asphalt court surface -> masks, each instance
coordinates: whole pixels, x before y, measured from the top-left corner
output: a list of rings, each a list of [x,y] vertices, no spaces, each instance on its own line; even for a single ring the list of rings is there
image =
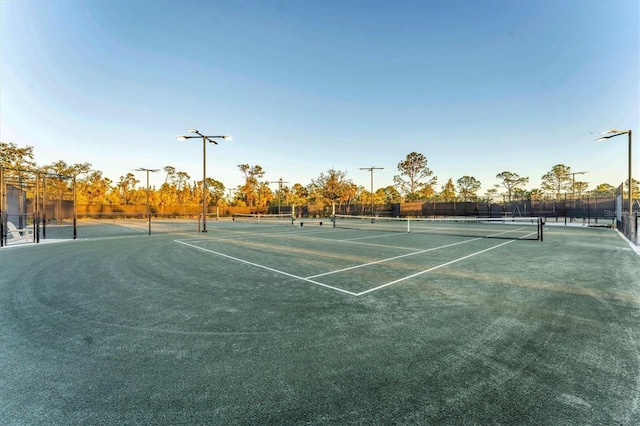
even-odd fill
[[[266,226],[212,221],[206,234],[191,232],[146,235],[141,231],[110,234],[103,226],[90,238],[0,249],[0,361],[0,424],[534,424],[598,424],[637,425],[640,421],[640,258],[614,230],[548,226],[544,242],[344,230],[321,227]]]
[[[513,243],[522,244],[536,244],[531,241],[503,240],[475,237],[453,237],[406,233],[370,232],[365,237],[361,231],[313,229],[299,230],[277,228],[271,232],[258,235],[252,232],[247,234],[237,233],[210,238],[177,240],[181,244],[198,249],[213,256],[221,256],[231,261],[257,268],[264,268],[291,278],[295,278],[315,284],[327,286],[349,294],[358,295],[401,282],[431,271],[460,262],[456,267],[463,267],[463,260],[476,256],[509,256],[505,246]]]

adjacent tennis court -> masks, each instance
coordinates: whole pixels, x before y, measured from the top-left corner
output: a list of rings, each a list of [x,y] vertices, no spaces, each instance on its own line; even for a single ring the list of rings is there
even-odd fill
[[[627,424],[640,423],[640,256],[612,229],[545,225],[543,243],[536,222],[498,223],[483,221],[398,222],[389,220],[275,220],[239,217],[233,221],[211,221],[207,234],[195,232],[195,223],[167,221],[165,231],[146,235],[148,224],[143,221],[80,223],[77,241],[4,247],[0,252],[1,275],[0,318],[0,358],[3,364],[0,383],[0,421],[4,424]]]

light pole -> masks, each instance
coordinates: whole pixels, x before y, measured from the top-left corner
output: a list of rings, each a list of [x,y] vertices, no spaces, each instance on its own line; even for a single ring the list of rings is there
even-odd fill
[[[575,175],[580,175],[588,173],[589,172],[571,172],[570,175],[572,175],[572,192],[574,200],[575,200]]]
[[[371,175],[371,210],[372,222],[375,221],[374,202],[374,198],[373,187],[374,189],[373,178],[374,170],[381,170],[385,169],[381,167],[377,167],[371,166],[373,167],[364,168],[360,168],[360,170],[366,170],[370,171]]]
[[[277,181],[272,181],[269,183],[277,183],[279,184],[278,197],[278,213],[280,216],[281,212],[281,194],[284,182],[285,183],[289,183],[282,180],[284,179],[281,178]]]
[[[571,172],[570,175],[572,175],[572,191],[573,209],[573,213],[571,214],[575,215],[576,204],[575,187],[575,175],[579,174],[580,175],[588,173],[586,172]],[[571,219],[571,222],[573,222],[573,215]]]
[[[151,220],[150,215],[149,192],[149,174],[150,172],[154,172],[154,173],[159,171],[159,169],[158,169],[137,168],[136,171],[145,171],[146,173],[146,194],[147,196],[146,205],[148,225],[148,235],[151,235]]]
[[[600,133],[609,136],[604,136],[595,140],[597,141],[601,141],[615,137],[625,134],[628,134],[628,184],[629,214],[630,220],[632,220],[633,202],[633,191],[632,168],[632,130],[619,130],[613,129]]]
[[[207,232],[206,227],[207,201],[206,171],[206,145],[207,141],[214,144],[219,144],[213,139],[220,139],[231,140],[232,138],[226,135],[216,136],[210,136],[201,134],[198,130],[194,129],[188,129],[188,132],[198,135],[196,136],[177,136],[176,139],[181,140],[185,140],[195,138],[202,138],[203,144],[203,178],[202,182],[203,194],[203,218],[202,223],[203,225],[202,232]]]

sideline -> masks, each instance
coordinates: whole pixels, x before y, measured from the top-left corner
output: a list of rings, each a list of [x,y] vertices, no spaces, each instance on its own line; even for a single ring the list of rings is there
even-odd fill
[[[0,246],[0,251],[4,249],[12,249],[30,247],[35,247],[48,244],[60,243],[64,242],[73,241],[73,239],[42,239],[37,243],[32,241],[15,243],[9,242],[1,248]]]
[[[631,241],[621,232],[617,229],[615,229],[615,230],[622,239],[627,242],[627,243],[636,254],[640,257],[640,246],[637,246]]]
[[[242,259],[238,258],[222,253],[207,249],[191,244],[177,240],[174,240],[174,242],[181,244],[203,251],[210,253],[233,260],[253,266],[290,277],[328,288],[334,290],[355,296],[357,296],[357,293],[352,292],[336,287],[325,284],[306,278],[302,277],[282,271]]]
[[[296,279],[327,288],[353,296],[358,297],[407,280],[438,269],[487,252],[519,240],[510,240],[502,243],[470,254],[444,263],[433,267],[390,282],[358,293],[353,292],[337,287],[328,285],[311,279],[311,278],[337,272],[337,271],[306,277],[299,276],[263,265],[252,262],[222,253],[178,240],[174,240],[174,242],[206,252],[242,263],[273,272]],[[391,259],[386,259],[377,262],[373,262],[363,265],[355,266],[359,267],[381,262]],[[408,256],[402,255],[395,258]],[[419,254],[417,253],[412,253],[407,255]],[[354,267],[344,269],[354,269]],[[429,248],[427,251],[434,250]]]

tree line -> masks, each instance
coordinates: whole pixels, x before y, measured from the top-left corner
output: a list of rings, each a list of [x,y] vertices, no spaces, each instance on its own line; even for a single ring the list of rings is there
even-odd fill
[[[499,182],[483,194],[478,194],[482,183],[474,177],[465,175],[455,181],[451,178],[438,188],[438,179],[433,173],[424,154],[412,152],[396,165],[398,174],[394,176],[392,185],[375,190],[373,194],[363,186],[355,185],[345,171],[329,169],[306,185],[295,183],[290,186],[284,182],[263,180],[266,172],[260,165],[238,164],[238,171],[243,177],[243,184],[233,188],[226,188],[223,183],[212,178],[206,178],[207,199],[210,206],[246,206],[260,208],[282,205],[354,205],[387,204],[405,202],[438,201],[509,201],[526,199],[541,200],[557,200],[565,197],[580,198],[587,195],[600,197],[613,196],[616,188],[608,183],[599,184],[595,189],[589,191],[589,184],[576,178],[582,173],[573,173],[570,166],[557,164],[541,177],[541,188],[526,190],[529,179],[511,171],[497,173],[496,178]],[[91,163],[69,164],[59,161],[37,168],[32,146],[20,147],[13,143],[0,142],[0,163],[5,169],[6,182],[39,172],[46,175],[47,192],[53,191],[59,195],[68,194],[74,181],[78,204],[117,205],[146,205],[148,195],[150,204],[155,206],[202,205],[202,181],[194,179],[187,173],[168,165],[158,172],[164,173],[164,181],[159,188],[153,187],[147,193],[146,182],[142,182],[133,172],[128,172],[115,181],[103,175],[101,171],[93,170]],[[633,179],[634,192],[638,193],[638,181]],[[279,186],[274,190],[269,186],[276,182]]]

